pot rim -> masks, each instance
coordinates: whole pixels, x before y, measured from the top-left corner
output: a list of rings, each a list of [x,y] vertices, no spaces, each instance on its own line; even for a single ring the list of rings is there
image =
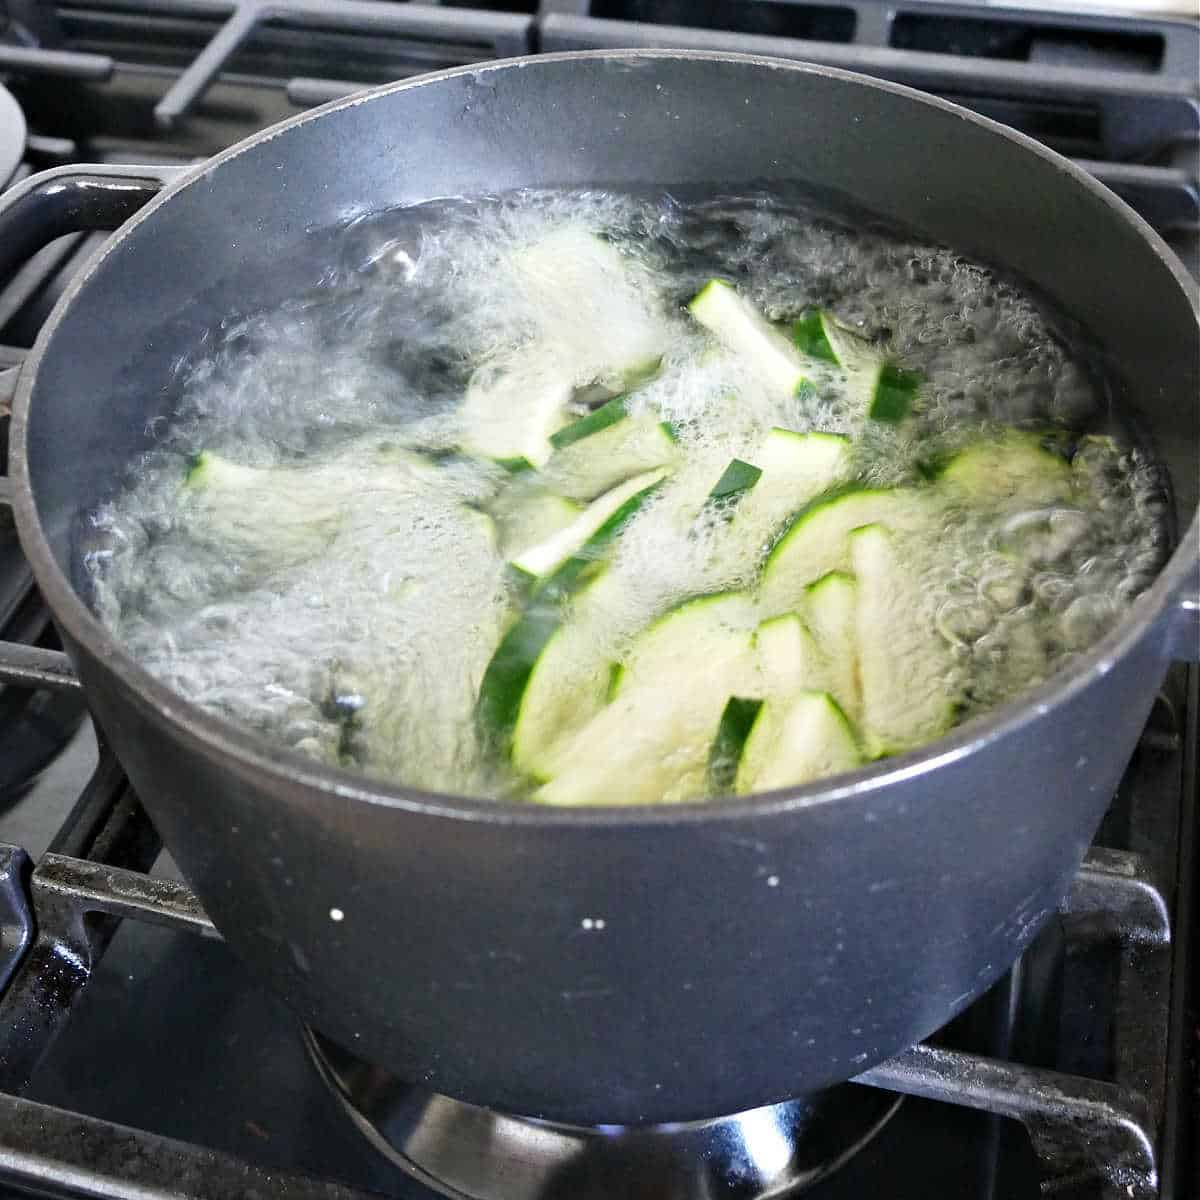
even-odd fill
[[[1096,682],[1170,614],[1194,569],[1187,547],[1200,545],[1200,511],[1193,518],[1153,585],[1135,601],[1119,625],[1071,665],[1016,699],[964,723],[928,746],[856,769],[833,779],[749,796],[666,805],[599,805],[576,808],[542,806],[501,798],[467,797],[412,788],[339,767],[323,765],[203,709],[151,675],[95,617],[60,568],[43,533],[27,470],[26,449],[30,406],[38,370],[68,309],[108,257],[120,251],[129,235],[179,193],[205,179],[221,165],[324,115],[463,75],[554,67],[565,62],[594,59],[633,65],[675,59],[733,63],[838,79],[949,113],[1042,158],[1135,227],[1178,284],[1200,323],[1200,304],[1189,276],[1165,242],[1133,209],[1083,169],[1028,136],[960,106],[912,88],[841,69],[761,55],[699,50],[638,49],[573,51],[517,57],[439,71],[360,92],[297,115],[261,130],[181,174],[122,226],[59,298],[23,365],[14,399],[10,454],[16,522],[22,546],[55,619],[73,641],[112,672],[142,711],[165,720],[191,744],[220,755],[225,765],[241,776],[268,775],[278,782],[326,792],[344,800],[496,825],[592,827],[664,825],[742,819],[874,796],[891,785],[963,759],[1020,730]]]

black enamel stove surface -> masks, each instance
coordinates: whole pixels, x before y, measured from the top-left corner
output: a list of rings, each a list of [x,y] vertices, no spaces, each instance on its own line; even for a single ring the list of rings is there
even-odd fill
[[[356,1131],[309,1061],[295,1020],[234,961],[168,860],[117,764],[97,749],[80,694],[52,655],[56,638],[19,554],[0,477],[0,1194],[157,1198],[431,1196],[401,1174]],[[358,0],[77,0],[72,5],[0,0],[0,76],[23,109],[28,127],[18,179],[32,170],[78,162],[189,163],[296,109],[369,85],[448,65],[541,50],[648,45],[743,49],[850,67],[936,92],[1021,128],[1080,161],[1144,213],[1194,271],[1200,223],[1198,29],[1194,21],[916,0],[910,3],[664,0],[522,0],[429,4]],[[804,1194],[823,1200],[1065,1196],[1091,1199],[1200,1197],[1195,1096],[1196,995],[1187,988],[1195,936],[1192,865],[1197,839],[1197,671],[1175,667],[1065,910],[995,990],[932,1041],[872,1070],[862,1084],[907,1095],[887,1127],[833,1176]],[[6,450],[7,406],[21,358],[57,295],[104,234],[61,238],[0,282],[0,455]]]

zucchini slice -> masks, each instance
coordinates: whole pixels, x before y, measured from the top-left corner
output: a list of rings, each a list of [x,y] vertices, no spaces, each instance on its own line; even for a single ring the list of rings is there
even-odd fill
[[[879,349],[857,334],[841,325],[825,310],[808,310],[792,325],[793,342],[801,352],[817,359],[835,364],[845,371],[853,389],[859,397],[862,410],[869,419],[895,424],[908,418],[922,382],[922,376],[917,372],[905,369],[887,358]]]
[[[435,494],[439,487],[439,467],[425,456],[394,448],[368,451],[374,463],[354,461],[349,468],[340,460],[312,464],[260,467],[238,463],[212,451],[202,451],[192,460],[182,486],[201,523],[197,531],[209,536],[232,554],[250,559],[255,570],[268,571],[301,562],[321,552],[342,529],[355,504],[367,503],[371,493],[396,497]]]
[[[972,444],[955,455],[943,468],[938,477],[939,484],[959,492],[970,504],[985,508],[1005,507],[1016,505],[1031,509],[1068,498],[1072,489],[1072,470],[1062,456],[1044,447],[1041,434],[1009,429],[996,436]]]
[[[773,697],[788,697],[803,689],[822,689],[829,669],[826,656],[798,613],[788,613],[761,622],[756,631],[755,642],[764,694]]]
[[[542,465],[553,453],[549,437],[570,421],[568,407],[575,389],[569,355],[549,346],[530,348],[521,358],[484,364],[471,375],[459,413],[462,431],[461,445],[464,452],[507,465],[525,463],[535,467]]]
[[[725,593],[689,601],[659,618],[636,639],[616,687],[615,697],[575,734],[555,746],[546,764],[550,780],[533,795],[536,802],[569,806],[591,804],[627,805],[685,801],[704,794],[710,751],[728,696],[751,694],[759,686],[753,643],[754,602],[743,593]]]
[[[608,702],[612,679],[612,664],[598,648],[592,619],[619,601],[619,585],[606,569],[579,589],[572,600],[570,608],[541,647],[527,677],[514,714],[510,755],[516,769],[540,782],[546,779],[544,760],[553,745],[583,725]]]
[[[580,224],[565,224],[516,252],[510,263],[540,322],[539,339],[561,345],[575,374],[574,385],[600,384],[620,392],[655,373],[672,336],[650,273],[613,243]]]
[[[825,692],[803,691],[790,699],[769,699],[760,708],[745,741],[735,774],[735,790],[739,795],[799,785],[852,769],[863,761],[853,727],[832,696]]]
[[[551,438],[571,422],[569,406],[577,387],[598,383],[619,392],[656,370],[670,333],[647,275],[615,246],[583,227],[567,225],[520,249],[501,265],[527,298],[534,327],[532,340],[518,351],[482,364],[471,377],[461,409],[462,447],[470,454],[499,461],[524,459],[537,468],[546,463],[554,449]]]
[[[726,348],[740,358],[773,392],[786,396],[794,395],[808,379],[803,357],[786,334],[767,321],[752,303],[739,294],[731,283],[714,278],[689,302],[688,309],[694,318],[717,337]]]
[[[647,493],[666,477],[665,469],[639,475],[610,490],[589,504],[575,519],[546,538],[521,552],[511,560],[514,567],[536,580],[542,580],[552,575],[569,559],[573,556],[617,513],[631,500]]]
[[[658,478],[636,489],[626,489],[630,493],[576,549],[560,561],[554,571],[539,579],[529,607],[507,631],[486,668],[480,686],[476,708],[477,718],[487,738],[511,754],[513,733],[531,677],[545,649],[563,622],[565,603],[605,571],[604,559],[615,536],[662,480]],[[531,745],[527,758],[529,762],[542,748]]]
[[[826,685],[842,709],[852,721],[858,721],[861,713],[861,691],[859,681],[856,617],[858,604],[857,582],[852,575],[839,571],[831,571],[806,587],[804,609],[806,621],[816,645],[820,647],[827,665]]]
[[[954,725],[961,696],[961,685],[948,647],[924,613],[919,583],[898,551],[892,533],[879,524],[857,528],[849,536],[852,562],[858,589],[856,624],[859,670],[862,692],[862,732],[867,752],[873,757],[900,753],[934,740]]]
[[[805,587],[832,571],[847,571],[850,566],[848,536],[857,526],[878,523],[905,530],[916,528],[927,518],[928,500],[915,489],[873,489],[851,486],[822,496],[800,512],[777,542],[766,560],[760,587],[760,596],[766,613],[770,615],[793,610],[798,606]]]
[[[769,431],[753,455],[754,464],[761,469],[762,477],[739,505],[735,519],[740,535],[761,549],[762,543],[788,518],[815,497],[841,483],[850,474],[850,440],[840,435],[817,432],[802,434],[776,427]]]
[[[556,449],[544,469],[545,478],[554,489],[575,499],[590,500],[634,475],[674,463],[678,450],[668,427],[650,414],[628,415],[626,396],[618,396],[591,414],[565,427],[550,439]]]
[[[508,495],[502,494],[491,507],[491,514],[496,523],[500,553],[510,558],[523,548],[543,542],[578,518],[582,510],[580,505],[571,500],[541,488],[515,489]]]
[[[733,792],[738,767],[746,740],[763,704],[763,700],[733,696],[728,700],[721,716],[716,735],[710,749],[707,768],[709,793],[715,797]]]

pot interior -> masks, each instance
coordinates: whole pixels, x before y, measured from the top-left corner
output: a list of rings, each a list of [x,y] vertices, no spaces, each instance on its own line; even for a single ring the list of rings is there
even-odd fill
[[[1173,480],[1176,530],[1185,529],[1197,504],[1197,362],[1196,317],[1167,261],[1100,188],[1084,184],[1058,160],[939,103],[854,77],[744,57],[643,53],[548,57],[450,73],[312,113],[213,160],[128,227],[45,331],[27,406],[25,459],[36,509],[55,562],[72,579],[73,532],[82,513],[119,486],[123,473],[174,407],[177,364],[207,329],[237,314],[273,307],[314,282],[322,266],[312,247],[321,230],[368,212],[438,197],[528,187],[603,185],[624,189],[715,184],[742,189],[786,181],[831,192],[917,233],[1019,274],[1085,327],[1129,386],[1129,412]]]

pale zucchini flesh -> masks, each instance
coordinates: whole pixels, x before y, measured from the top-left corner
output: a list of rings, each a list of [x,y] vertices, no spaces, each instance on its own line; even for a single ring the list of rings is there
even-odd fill
[[[748,299],[739,294],[734,286],[722,280],[715,279],[709,281],[687,306],[693,317],[714,335],[727,350],[736,356],[775,393],[786,396],[794,395],[806,382],[808,374],[803,357],[786,334],[773,326]]]
[[[896,544],[895,536],[879,524],[856,529],[850,536],[851,558],[857,583],[856,629],[862,697],[861,730],[867,752],[873,757],[899,753],[922,745],[945,733],[954,723],[961,693],[951,652],[924,610],[920,582]]]
[[[563,563],[573,555],[629,500],[652,487],[664,478],[666,471],[654,471],[637,476],[605,493],[590,504],[572,521],[543,540],[523,551],[512,559],[513,566],[535,579],[542,579],[553,574]]]
[[[769,699],[762,704],[746,739],[735,776],[735,791],[740,794],[773,790],[802,784],[850,770],[862,763],[862,757],[852,726],[832,696],[823,692],[804,691],[789,699]]]
[[[861,715],[861,693],[859,678],[856,618],[858,601],[857,582],[852,575],[833,570],[805,588],[804,614],[806,622],[816,645],[820,646],[826,663],[826,688],[851,720],[858,721]]]
[[[546,765],[550,780],[533,795],[537,802],[558,805],[672,803],[694,798],[705,792],[709,756],[727,697],[759,687],[753,644],[753,600],[740,594],[726,594],[694,600],[662,616],[637,638],[624,665],[616,695],[591,720],[552,752]]]
[[[551,435],[569,422],[569,405],[575,387],[567,357],[551,348],[543,348],[510,362],[486,364],[471,375],[460,411],[463,450],[472,455],[501,462],[526,462],[536,468],[548,460],[552,452]]]
[[[787,613],[760,623],[756,631],[755,640],[764,695],[777,697],[791,695],[802,689],[823,690],[831,667],[817,641],[798,613]]]
[[[1030,508],[1063,500],[1072,493],[1072,474],[1070,466],[1060,455],[1044,446],[1040,435],[1016,430],[1008,430],[998,436],[974,443],[959,452],[940,472],[939,483],[945,487],[959,490],[968,503],[982,507],[992,507],[1016,504]]]
[[[820,433],[799,434],[779,427],[769,431],[752,456],[753,464],[761,470],[763,476],[739,505],[736,518],[739,536],[754,544],[761,544],[789,517],[815,497],[844,481],[851,472],[849,440],[839,435]]]
[[[622,402],[622,415],[612,421],[600,425],[584,436],[559,445],[544,467],[543,473],[549,485],[563,494],[577,500],[589,501],[628,479],[656,468],[672,466],[677,454],[677,447],[666,425],[650,414],[624,415]]]
[[[879,522],[903,530],[918,529],[928,519],[929,501],[916,489],[875,489],[850,487],[816,500],[799,514],[774,546],[765,565],[760,586],[760,595],[765,614],[770,615],[793,610],[806,586],[832,571],[850,570],[848,535],[858,526]]]
[[[553,746],[583,725],[608,702],[611,683],[611,665],[598,645],[593,620],[619,600],[620,585],[604,570],[576,594],[569,609],[545,643],[531,669],[516,711],[512,734],[511,757],[515,769],[539,781],[546,779],[545,759]]]
[[[497,525],[500,552],[511,559],[524,549],[544,541],[577,519],[582,510],[579,504],[567,498],[538,487],[531,487],[503,500],[493,508],[492,515]]]

